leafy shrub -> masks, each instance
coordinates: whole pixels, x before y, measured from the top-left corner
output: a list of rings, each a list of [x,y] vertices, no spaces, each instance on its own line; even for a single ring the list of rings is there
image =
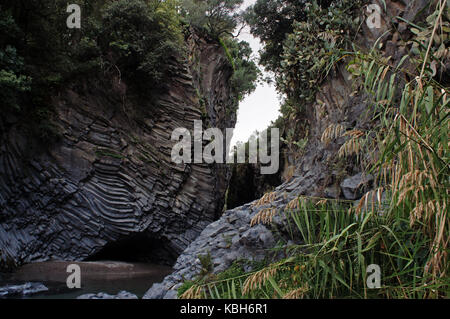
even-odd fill
[[[239,6],[243,3],[243,0],[181,0],[183,14],[190,25],[201,30],[205,30],[208,34],[217,39],[224,35],[230,35],[236,27],[240,18],[236,11]]]
[[[16,48],[10,44],[14,42],[12,41],[11,37],[18,35],[20,31],[13,18],[9,12],[5,11],[0,11],[0,27],[5,33],[0,35],[0,97],[3,107],[12,107],[18,110],[20,107],[18,101],[20,94],[31,89],[31,78],[23,73],[24,71],[24,61],[23,57],[19,56]]]
[[[344,54],[343,51],[349,48],[356,33],[360,21],[358,17],[363,0],[348,0],[328,1],[322,0],[300,1],[278,0],[258,0],[255,5],[249,8],[245,15],[246,21],[250,24],[251,32],[262,40],[264,47],[261,52],[261,64],[274,74],[276,87],[278,91],[284,98],[280,111],[282,116],[273,124],[282,131],[284,141],[281,148],[291,153],[293,142],[302,140],[306,141],[309,132],[308,125],[307,107],[314,99],[320,84],[334,68]],[[301,156],[302,146],[297,154]]]
[[[238,41],[232,38],[227,37],[220,40],[222,45],[224,48],[227,56],[233,68],[233,74],[230,80],[230,83],[234,94],[239,102],[247,95],[252,93],[256,88],[256,84],[261,74],[261,72],[252,58],[252,51],[249,44],[244,41]]]
[[[297,21],[293,23],[293,32],[287,35],[283,48],[282,59],[280,63],[281,73],[277,80],[277,87],[282,92],[294,103],[298,105],[303,105],[312,101],[319,85],[325,78],[341,55],[340,51],[348,45],[356,32],[359,20],[353,13],[355,9],[360,7],[361,1],[342,1],[335,2],[327,8],[320,7],[316,1],[312,1],[305,6],[304,12],[306,17],[304,21]]]
[[[63,0],[49,0],[9,1],[4,2],[0,15],[0,96],[4,102],[2,106],[21,108],[25,126],[34,136],[54,136],[54,127],[51,123],[54,111],[50,105],[50,98],[63,84],[76,82],[81,79],[104,76],[125,79],[142,94],[158,88],[163,78],[169,75],[170,59],[179,57],[183,49],[183,37],[176,0],[163,1],[159,0],[105,1],[84,0],[81,4],[83,16],[81,29],[68,29],[66,25],[67,13],[67,2]]]
[[[174,2],[163,2],[155,0],[146,1],[142,0],[134,0],[128,1],[120,0],[109,3],[102,11],[98,42],[102,50],[107,56],[108,62],[123,70],[122,74],[127,77],[131,77],[139,82],[146,81],[149,87],[157,85],[168,72],[169,61],[171,57],[179,55],[182,44],[182,36]]]

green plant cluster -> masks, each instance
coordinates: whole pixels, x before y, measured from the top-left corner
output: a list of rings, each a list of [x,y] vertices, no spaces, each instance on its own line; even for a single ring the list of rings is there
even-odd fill
[[[301,107],[313,101],[319,85],[325,78],[342,55],[341,51],[349,46],[354,37],[359,24],[359,18],[355,13],[361,6],[361,1],[352,1],[343,0],[334,2],[328,8],[322,8],[315,0],[305,4],[305,20],[293,22],[293,32],[287,35],[284,43],[282,57],[280,64],[280,74],[276,80],[278,90],[284,93],[291,102]]]
[[[228,59],[233,69],[233,73],[230,82],[231,87],[233,92],[232,92],[238,102],[242,101],[244,97],[252,93],[256,88],[257,82],[261,75],[261,73],[252,56],[252,50],[248,42],[238,40],[234,38],[226,36],[220,39],[220,43],[224,49]]]
[[[235,10],[243,0],[211,1],[148,0],[119,0],[115,1],[99,0],[84,0],[79,2],[81,9],[81,29],[67,29],[67,0],[38,0],[22,1],[4,0],[0,9],[0,96],[3,102],[1,107],[17,112],[28,122],[24,125],[34,134],[45,138],[55,137],[57,132],[52,122],[54,112],[50,100],[60,88],[82,82],[91,81],[95,83],[111,82],[111,91],[123,100],[129,95],[150,99],[162,90],[167,78],[174,75],[176,62],[184,59],[186,54],[185,37],[192,29],[200,29],[216,42],[220,40],[233,67],[233,74],[230,80],[236,102],[254,90],[259,71],[251,56],[251,50],[248,44],[239,42],[231,35],[240,19]],[[203,19],[205,24],[199,25],[197,19]]]
[[[182,23],[191,27],[197,32],[206,34],[212,39],[220,44],[223,48],[230,65],[233,69],[233,73],[230,79],[230,84],[232,89],[233,105],[237,105],[247,95],[253,92],[256,88],[256,84],[260,77],[261,73],[252,55],[252,51],[249,44],[244,41],[239,41],[234,33],[242,24],[242,17],[238,10],[244,0],[180,0],[180,10]],[[231,111],[237,111],[233,109]]]
[[[250,26],[252,33],[261,39],[264,47],[260,52],[261,57],[260,62],[273,76],[277,90],[283,98],[280,110],[281,116],[272,124],[280,129],[283,140],[282,148],[285,153],[297,152],[297,156],[301,155],[309,131],[308,126],[307,106],[314,101],[317,91],[321,84],[334,69],[351,46],[361,22],[359,17],[364,0],[340,0],[336,1],[318,0],[291,1],[287,0],[258,0],[255,5],[250,7],[245,14],[245,19]]]
[[[10,13],[5,11],[0,11],[0,29],[6,31],[0,35],[0,98],[2,101],[3,108],[7,108],[12,107],[16,109],[20,108],[18,101],[19,94],[30,90],[31,78],[28,76],[21,73],[24,72],[24,59],[19,55],[15,46],[11,45],[13,43],[12,38],[18,35],[20,31],[18,27]]]
[[[5,1],[2,5],[0,15],[0,79],[2,106],[14,109],[25,120],[23,124],[32,133],[45,139],[55,137],[57,133],[52,122],[53,110],[50,99],[64,85],[88,78],[103,81],[102,76],[113,77],[118,84],[125,80],[135,86],[142,95],[159,88],[162,79],[170,74],[170,59],[176,58],[182,54],[183,43],[183,35],[176,1],[147,0],[115,1],[102,1],[84,0],[80,4],[82,12],[81,29],[69,29],[66,25],[68,14],[66,10],[68,1],[58,0]]]
[[[237,299],[239,295],[238,292],[242,290],[244,286],[244,282],[248,275],[247,269],[251,268],[253,272],[260,270],[264,267],[264,262],[255,262],[241,259],[233,262],[233,264],[226,270],[218,274],[212,274],[210,271],[202,274],[193,280],[186,280],[177,290],[178,297],[181,297],[190,289],[198,287],[206,287],[208,296],[217,299]],[[253,293],[248,297],[257,298],[257,294]]]
[[[122,76],[138,83],[144,83],[148,87],[156,87],[169,72],[169,62],[172,57],[176,57],[182,54],[183,41],[182,32],[174,1],[162,1],[152,0],[148,1],[138,0],[125,1],[120,0],[109,3],[102,10],[102,14],[99,24],[94,32],[98,36],[94,38],[105,57],[104,61],[120,70]]]
[[[187,23],[197,29],[205,32],[212,37],[217,39],[225,35],[232,35],[241,18],[237,10],[243,2],[243,0],[180,0],[180,7],[183,15]]]
[[[289,256],[275,263],[261,263],[250,272],[244,270],[241,263],[237,262],[224,272],[208,277],[200,277],[192,281],[185,282],[178,292],[180,297],[190,288],[195,288],[197,298],[217,299],[282,298],[288,299],[355,298],[436,298],[449,297],[446,288],[450,283],[448,276],[434,282],[432,274],[426,272],[425,265],[429,256],[429,249],[432,239],[425,234],[410,227],[408,219],[393,216],[387,213],[388,205],[379,210],[367,210],[359,215],[349,213],[349,209],[353,209],[353,201],[322,201],[299,198],[299,208],[283,212],[290,238],[302,243],[282,249]],[[380,267],[381,288],[372,290],[367,286],[368,268],[373,263]]]

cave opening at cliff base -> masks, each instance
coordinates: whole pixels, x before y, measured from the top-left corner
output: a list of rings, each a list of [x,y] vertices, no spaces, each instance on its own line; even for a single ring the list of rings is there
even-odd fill
[[[106,244],[103,248],[93,255],[86,259],[88,261],[113,261],[133,263],[150,263],[168,266],[172,266],[178,256],[167,244],[164,240],[156,238],[144,233],[139,233],[125,237],[113,242]]]

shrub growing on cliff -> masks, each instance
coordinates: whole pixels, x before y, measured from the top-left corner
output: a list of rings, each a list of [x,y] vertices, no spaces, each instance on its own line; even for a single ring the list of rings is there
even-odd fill
[[[258,67],[252,57],[252,51],[249,44],[244,41],[238,41],[234,38],[226,37],[221,40],[222,45],[226,51],[227,54],[233,67],[233,74],[230,80],[230,84],[238,101],[240,101],[247,95],[252,93],[256,88],[257,81],[261,75],[261,73]]]
[[[84,0],[79,2],[82,9],[82,29],[68,29],[66,25],[67,13],[67,0],[41,0],[19,1],[5,0],[2,4],[0,15],[0,96],[3,101],[3,106],[21,108],[24,127],[34,135],[46,138],[54,136],[56,132],[51,119],[53,115],[50,99],[62,85],[96,77],[115,78],[120,83],[123,78],[135,87],[140,94],[146,94],[154,88],[159,88],[163,78],[169,74],[170,59],[179,56],[183,46],[183,37],[176,0],[134,0],[128,1]]]
[[[301,1],[279,0],[258,0],[254,6],[249,8],[245,14],[246,20],[250,25],[252,33],[260,38],[265,46],[262,50],[260,63],[268,70],[274,73],[276,88],[285,99],[280,109],[283,119],[278,120],[275,124],[283,133],[285,140],[289,140],[289,135],[296,137],[291,142],[305,141],[308,137],[308,104],[314,100],[317,90],[322,82],[339,62],[344,50],[349,49],[360,22],[358,17],[363,0],[347,0],[331,1],[321,0]],[[289,142],[285,142],[282,146],[284,150],[289,148]],[[296,123],[290,128],[288,123]]]
[[[239,14],[236,11],[243,2],[243,0],[182,0],[181,4],[182,4],[183,13],[188,23],[198,29],[204,30],[213,37],[217,39],[223,35],[228,35],[232,34],[237,25],[240,18]]]
[[[360,20],[353,13],[356,8],[360,8],[362,1],[337,1],[327,8],[322,8],[315,0],[305,5],[304,13],[306,17],[304,21],[297,21],[293,23],[293,32],[287,35],[283,48],[280,65],[281,73],[277,78],[277,86],[280,91],[286,94],[289,99],[300,105],[312,102],[319,84],[323,81],[341,55],[340,50],[346,48],[354,37]]]
[[[282,55],[284,50],[283,46],[287,36],[293,33],[295,22],[301,22],[308,18],[305,9],[307,4],[312,2],[318,5],[323,9],[325,14],[327,9],[333,1],[329,0],[317,0],[313,1],[303,0],[257,0],[255,4],[247,9],[244,16],[245,20],[250,26],[252,34],[261,39],[265,47],[261,51],[261,64],[268,70],[278,75],[282,73],[281,65]],[[322,18],[326,18],[324,13]],[[346,2],[351,3],[351,1]]]
[[[11,107],[19,109],[18,99],[21,93],[30,90],[31,78],[23,74],[24,70],[24,61],[23,57],[19,56],[16,48],[14,45],[14,38],[21,32],[10,13],[2,10],[0,6],[0,28],[3,31],[0,35],[0,97],[3,107]]]
[[[144,81],[148,86],[157,85],[168,72],[169,62],[171,58],[180,54],[182,45],[182,35],[174,1],[145,0],[120,0],[109,3],[102,11],[102,16],[100,25],[98,42],[109,63],[113,64],[121,70],[124,77],[131,78],[139,82]]]
[[[254,5],[249,7],[245,13],[245,20],[249,25],[251,29],[251,33],[260,39],[264,46],[260,53],[261,57],[260,63],[268,70],[278,74],[282,70],[279,70],[280,63],[283,50],[283,44],[287,35],[293,32],[293,25],[294,21],[299,21],[304,20],[305,15],[304,11],[305,1],[299,0],[258,0]]]

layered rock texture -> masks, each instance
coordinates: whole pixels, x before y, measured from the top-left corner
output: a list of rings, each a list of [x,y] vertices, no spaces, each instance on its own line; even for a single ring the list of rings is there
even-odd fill
[[[223,201],[229,176],[226,166],[201,164],[175,165],[171,159],[172,146],[177,142],[170,140],[174,128],[193,130],[194,120],[204,120],[204,125],[222,128],[234,127],[236,119],[236,107],[229,84],[232,69],[221,45],[193,35],[187,41],[188,57],[183,61],[173,59],[170,79],[162,86],[166,89],[150,100],[133,97],[130,87],[119,79],[105,80],[91,79],[69,86],[54,97],[52,103],[56,112],[55,122],[61,137],[58,142],[50,145],[43,145],[25,133],[20,124],[20,120],[8,114],[1,116],[0,124],[0,271],[28,262],[50,260],[83,260],[131,238],[130,245],[142,245],[139,253],[143,259],[171,263],[205,227],[222,213]],[[126,250],[132,247],[121,247]]]
[[[311,109],[306,120],[310,123],[309,142],[302,156],[288,164],[295,166],[295,171],[289,180],[274,190],[275,200],[270,204],[258,207],[248,204],[225,212],[219,220],[209,225],[201,234],[179,257],[174,267],[174,273],[166,277],[162,283],[154,284],[143,298],[176,298],[178,289],[183,281],[195,279],[203,269],[199,256],[210,255],[215,274],[228,268],[236,259],[260,260],[272,256],[270,251],[278,242],[281,246],[289,244],[289,237],[283,234],[283,212],[290,201],[300,196],[311,196],[355,200],[355,206],[364,193],[370,189],[373,177],[362,173],[361,166],[346,159],[339,160],[338,151],[346,140],[342,137],[336,139],[331,143],[327,143],[322,140],[323,133],[331,125],[340,125],[346,130],[354,129],[369,130],[373,124],[367,97],[362,91],[355,94],[355,87],[344,65],[340,65],[321,87],[316,97],[317,102],[309,106]],[[419,0],[415,1],[386,1],[386,12],[383,11],[380,28],[370,29],[364,24],[358,42],[360,46],[370,49],[378,38],[385,33],[381,40],[386,56],[392,56],[393,63],[397,62],[406,51],[399,40],[399,31],[389,32],[387,22],[398,16],[410,21],[425,7],[428,1]],[[260,224],[252,227],[249,222],[258,212],[266,208],[275,208],[279,213],[270,226]],[[407,24],[398,19],[398,30],[406,30]]]
[[[346,130],[355,129],[368,130],[372,125],[366,96],[361,92],[355,94],[355,87],[344,65],[338,66],[321,87],[316,102],[309,106],[306,120],[310,127],[308,144],[301,157],[288,161],[295,170],[284,184],[274,189],[275,199],[271,204],[259,207],[247,204],[221,214],[229,173],[223,165],[175,165],[169,158],[174,141],[170,141],[171,132],[178,127],[193,128],[193,121],[203,119],[205,125],[222,128],[233,127],[235,123],[235,107],[228,81],[232,71],[221,47],[195,36],[188,39],[189,59],[181,63],[173,63],[173,77],[166,84],[167,90],[152,101],[136,101],[110,96],[101,84],[90,81],[67,89],[53,99],[62,138],[57,144],[39,148],[20,130],[17,119],[7,116],[0,119],[0,268],[36,261],[52,259],[77,260],[89,258],[126,241],[125,250],[139,242],[146,245],[140,253],[145,257],[171,262],[179,255],[174,267],[174,272],[148,291],[145,298],[174,298],[182,281],[195,278],[203,268],[199,256],[210,255],[214,272],[221,272],[239,258],[257,260],[265,258],[276,243],[287,244],[288,239],[279,228],[283,225],[282,214],[275,218],[275,227],[262,225],[251,227],[250,220],[261,209],[272,208],[282,212],[290,201],[299,196],[315,196],[356,200],[369,189],[372,177],[364,175],[359,165],[336,156],[346,139],[340,136],[331,143],[323,143],[322,134],[331,125],[340,125]],[[369,49],[378,37],[385,34],[381,41],[387,55],[397,62],[406,49],[399,43],[400,34],[408,25],[399,19],[396,31],[389,33],[387,21],[399,16],[411,22],[428,1],[386,1],[380,29],[370,29],[363,23],[358,43],[360,47]]]

